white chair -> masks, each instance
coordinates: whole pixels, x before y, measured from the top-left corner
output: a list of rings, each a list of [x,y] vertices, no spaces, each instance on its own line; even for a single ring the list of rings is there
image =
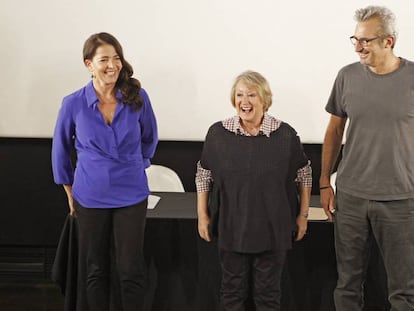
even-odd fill
[[[183,185],[179,177],[175,171],[167,167],[160,165],[150,165],[146,170],[148,181],[150,191],[155,192],[185,192]]]

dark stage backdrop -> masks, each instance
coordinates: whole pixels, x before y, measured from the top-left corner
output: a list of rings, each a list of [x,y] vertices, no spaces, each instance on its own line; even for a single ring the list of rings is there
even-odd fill
[[[51,169],[50,157],[51,147],[51,139],[41,138],[0,138],[0,192],[2,216],[0,218],[0,245],[56,246],[60,231],[68,210],[65,193],[61,187],[54,184]],[[182,180],[186,191],[191,192],[195,191],[194,177],[196,170],[196,165],[201,153],[203,142],[199,141],[159,141],[155,156],[152,161],[153,164],[159,164],[167,166],[175,170]],[[314,185],[317,185],[320,171],[320,162],[321,144],[304,144],[305,151],[312,162],[313,170]]]

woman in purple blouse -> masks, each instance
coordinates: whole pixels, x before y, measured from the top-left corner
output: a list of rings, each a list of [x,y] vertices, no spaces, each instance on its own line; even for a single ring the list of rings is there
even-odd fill
[[[122,47],[115,37],[107,33],[98,33],[90,36],[84,44],[83,53],[84,64],[91,73],[92,80],[81,89],[65,97],[58,115],[53,139],[52,154],[52,165],[55,183],[63,185],[68,198],[70,214],[77,217],[79,228],[79,254],[86,263],[86,274],[84,278],[89,309],[102,311],[109,309],[110,286],[110,241],[114,239],[114,256],[119,280],[123,310],[140,310],[143,301],[144,283],[143,247],[147,200],[149,191],[145,168],[150,165],[150,159],[154,154],[158,140],[156,120],[147,94],[137,79],[132,78],[133,70],[131,66],[124,58]],[[74,148],[76,152],[76,168],[74,168],[71,155]]]

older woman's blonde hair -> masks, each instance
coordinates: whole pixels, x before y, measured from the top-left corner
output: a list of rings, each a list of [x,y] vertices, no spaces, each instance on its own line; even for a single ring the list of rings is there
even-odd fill
[[[241,82],[248,87],[256,90],[260,99],[263,104],[264,111],[266,112],[272,104],[272,93],[269,85],[267,81],[260,73],[253,71],[248,70],[244,72],[237,76],[233,84],[231,91],[231,101],[234,108],[235,106],[235,98],[236,88],[237,84]]]

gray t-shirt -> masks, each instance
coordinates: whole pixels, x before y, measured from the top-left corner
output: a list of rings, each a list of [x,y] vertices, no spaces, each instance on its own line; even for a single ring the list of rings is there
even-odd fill
[[[329,99],[325,108],[327,112],[340,117],[347,117],[349,122],[346,134],[346,140],[337,176],[337,186],[339,190],[359,197],[374,200],[396,200],[414,197],[414,63],[401,58],[400,67],[394,72],[384,75],[375,74],[366,66],[359,63],[353,63],[341,69],[338,74]]]

